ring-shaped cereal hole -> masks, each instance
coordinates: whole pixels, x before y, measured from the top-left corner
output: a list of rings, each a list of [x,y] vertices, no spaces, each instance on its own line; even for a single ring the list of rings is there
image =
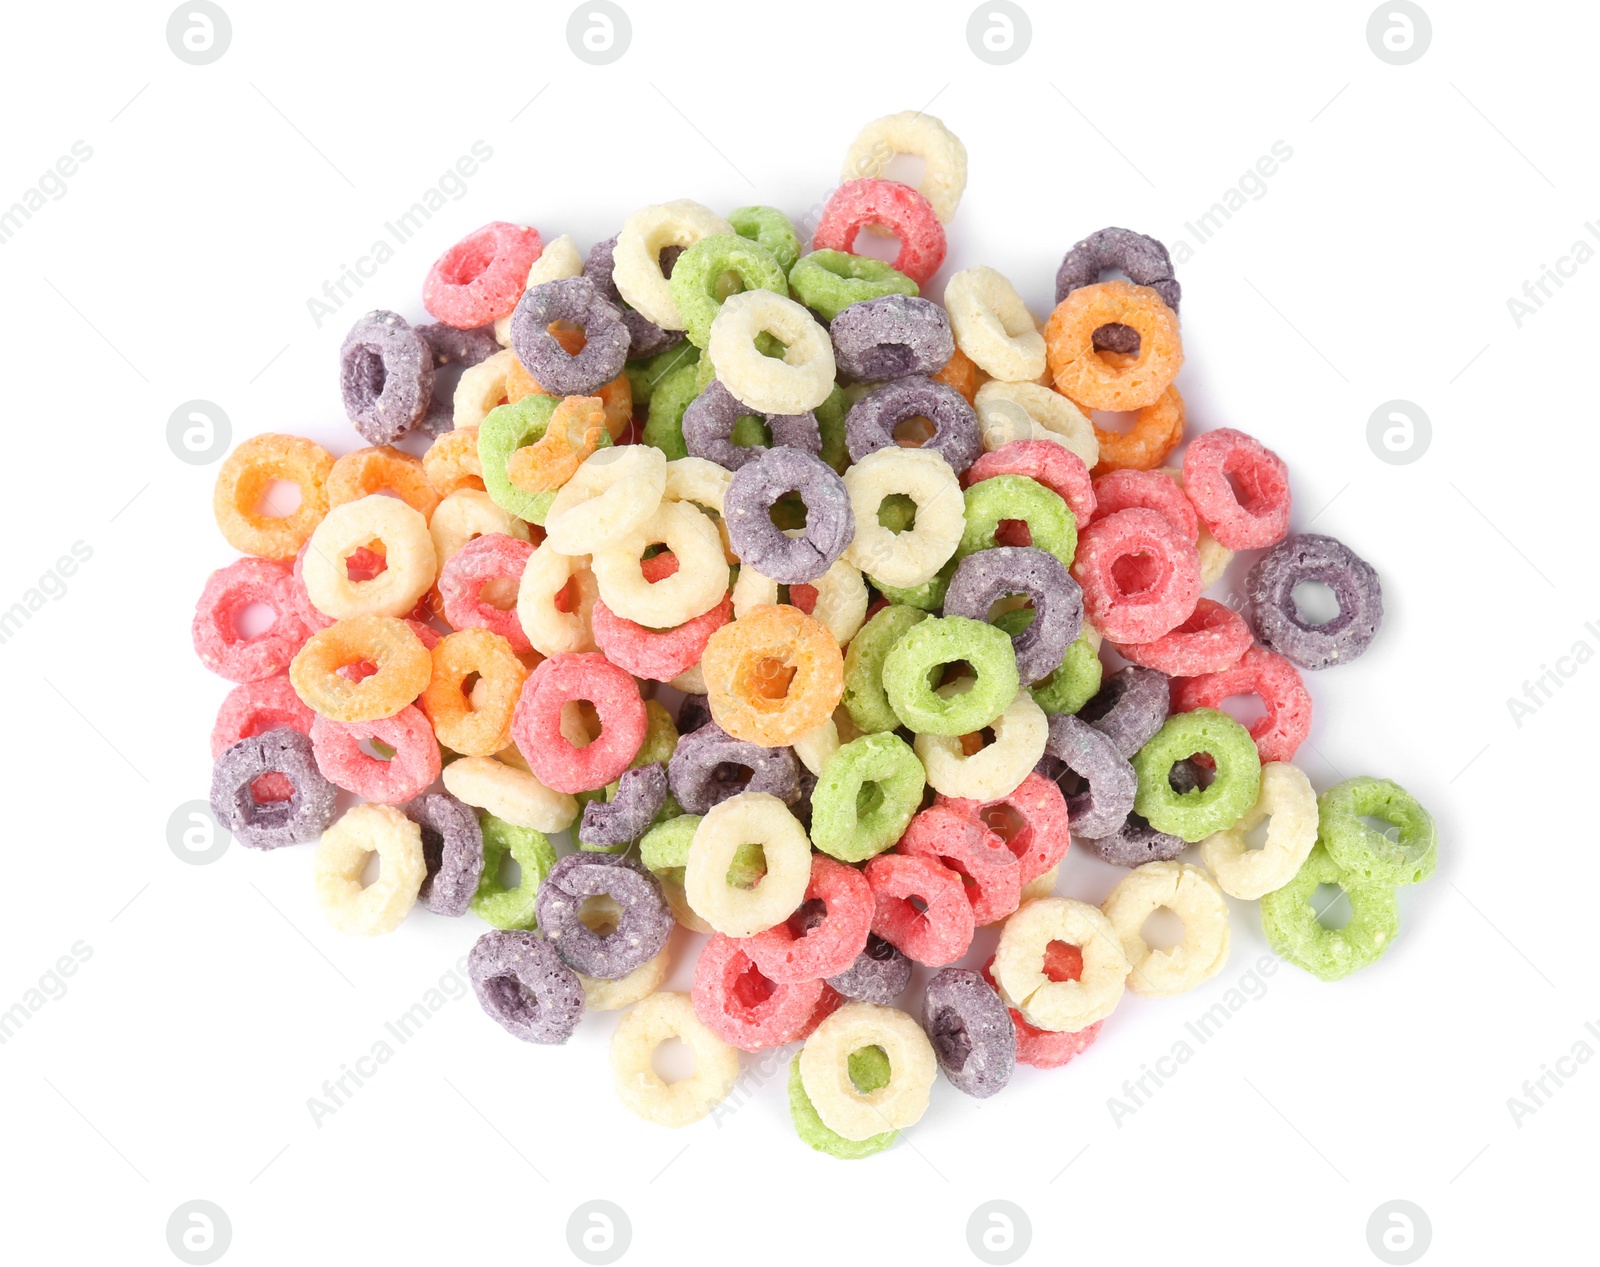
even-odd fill
[[[511,743],[511,719],[528,672],[507,640],[485,629],[469,629],[447,635],[433,650],[431,678],[418,703],[432,724],[440,744],[465,756],[491,756]],[[477,679],[469,689],[468,679]]]
[[[981,265],[955,273],[945,287],[944,300],[957,345],[979,370],[1002,382],[1021,383],[1039,379],[1046,369],[1046,346],[1034,318],[1010,281],[995,269]]]
[[[910,627],[890,650],[883,663],[883,685],[889,703],[900,722],[915,732],[959,736],[979,731],[993,723],[1013,700],[1020,685],[1011,639],[1003,630],[981,621],[955,616],[929,619]],[[947,696],[939,694],[932,681],[935,669],[959,663],[968,664],[976,676],[969,688]]]
[[[769,414],[752,411],[736,399],[720,379],[713,379],[708,387],[691,401],[682,416],[681,427],[685,445],[690,456],[711,461],[730,471],[735,471],[769,451],[766,443],[741,444],[738,423],[745,417],[758,417],[768,431],[771,445],[793,448],[820,456],[822,441],[815,413],[809,410],[798,414]]]
[[[538,889],[558,861],[555,852],[544,832],[514,825],[491,814],[484,814],[480,821],[484,861],[478,885],[469,906],[476,916],[498,929],[531,929],[536,925],[535,902]],[[516,865],[517,881],[509,886],[504,882],[508,859]]]
[[[811,870],[811,847],[803,827],[778,797],[758,792],[745,792],[714,805],[697,825],[685,863],[684,889],[691,908],[717,931],[731,937],[750,937],[786,920],[803,901]],[[748,888],[730,882],[730,874],[744,845],[760,845],[766,869],[758,884]]]
[[[518,620],[536,651],[546,656],[567,652],[587,652],[597,649],[592,634],[592,611],[598,599],[598,587],[587,560],[558,553],[545,541],[536,547],[524,568],[517,599]]]
[[[439,776],[441,765],[439,745],[427,715],[410,704],[391,717],[356,723],[334,722],[325,717],[316,717],[311,730],[313,753],[319,769],[332,783],[373,803],[398,805],[422,794]],[[368,742],[391,750],[389,758],[371,757],[362,747]]]
[[[340,350],[340,389],[347,416],[358,432],[373,445],[386,445],[408,433],[428,416],[435,385],[434,355],[428,343],[397,313],[378,309],[358,319],[345,338]]]
[[[486,325],[513,311],[524,288],[529,270],[544,248],[537,229],[493,221],[470,234],[445,251],[432,266],[423,284],[423,307],[437,320],[460,329]]]
[[[492,499],[511,515],[542,525],[558,493],[553,490],[530,495],[512,484],[508,472],[510,460],[518,449],[538,443],[544,436],[560,400],[552,396],[530,395],[513,404],[502,405],[491,411],[478,428],[479,469],[486,489]],[[603,450],[611,447],[611,437],[607,432],[596,436],[596,449]]]
[[[431,518],[442,497],[429,479],[422,460],[388,445],[379,445],[355,451],[336,459],[324,485],[330,506],[337,506],[379,493],[390,492],[427,518]]]
[[[895,847],[898,854],[926,859],[956,874],[960,878],[976,925],[984,926],[1003,920],[1016,910],[1020,902],[1022,883],[1020,862],[1001,837],[977,819],[966,816],[948,805],[936,804],[916,815]]]
[[[1314,847],[1292,880],[1261,898],[1262,927],[1269,946],[1278,956],[1326,981],[1338,980],[1379,960],[1393,943],[1399,928],[1397,893],[1392,885],[1368,880],[1341,867],[1320,844]],[[1350,903],[1351,917],[1341,928],[1329,928],[1320,919],[1331,903],[1319,904],[1316,899],[1321,886],[1338,886]]]
[[[1363,654],[1376,635],[1383,618],[1382,589],[1375,569],[1333,537],[1314,534],[1296,534],[1279,543],[1252,567],[1245,584],[1249,618],[1262,645],[1306,669],[1319,669],[1349,662]],[[1301,612],[1296,595],[1300,585],[1321,584],[1330,589],[1338,609],[1331,619],[1318,623]]]
[[[1262,767],[1260,789],[1255,805],[1230,827],[1206,837],[1202,844],[1201,860],[1225,893],[1243,900],[1256,900],[1290,882],[1314,847],[1318,834],[1318,799],[1305,773],[1287,763],[1269,763]],[[1251,849],[1248,836],[1265,821],[1267,825],[1262,847]]]
[[[391,805],[361,804],[355,806],[323,833],[313,858],[313,884],[316,897],[330,924],[341,933],[377,936],[395,930],[416,903],[419,888],[426,875],[420,827]],[[372,852],[379,857],[379,875],[370,885],[362,886],[362,873]]]
[[[905,1012],[855,1000],[842,1006],[816,1028],[797,1058],[803,1089],[824,1127],[846,1139],[859,1142],[916,1124],[926,1110],[937,1071],[936,1054],[921,1026]],[[873,1046],[882,1050],[889,1067],[889,1080],[871,1091],[865,1089],[878,1079],[874,1078],[859,1087],[851,1075],[854,1054]]]
[[[236,447],[220,468],[214,490],[213,509],[217,524],[227,542],[243,554],[278,560],[292,560],[329,510],[325,484],[335,461],[331,455],[317,444],[293,435],[263,434],[249,438]],[[294,483],[299,489],[299,504],[292,511],[276,511],[273,501],[278,483]]]
[[[511,319],[510,338],[517,361],[547,393],[557,396],[590,395],[622,374],[630,343],[629,333],[623,322],[621,309],[603,296],[590,279],[580,276],[545,282],[523,291]],[[566,322],[582,329],[583,344],[575,354],[568,351],[551,329],[558,322]]]
[[[869,391],[852,405],[846,418],[846,437],[851,460],[859,462],[875,451],[897,446],[935,452],[958,474],[968,468],[984,450],[975,412],[960,393],[923,375],[913,374],[885,383]],[[905,426],[918,420],[932,425],[913,438],[901,439]]]
[[[1071,572],[1082,588],[1087,619],[1114,643],[1150,642],[1170,632],[1193,614],[1201,591],[1199,556],[1195,546],[1174,531],[1165,517],[1156,511],[1135,507],[1097,519],[1082,532]]]
[[[504,638],[515,652],[531,652],[532,646],[518,619],[515,603],[503,608],[492,601],[489,592],[491,585],[504,594],[514,595],[519,592],[522,575],[535,549],[528,541],[501,534],[483,534],[466,543],[450,557],[439,573],[438,586],[444,618],[454,630],[485,629]]]
[[[1003,1089],[1011,1079],[1016,1061],[1017,1037],[1005,1003],[977,971],[947,967],[933,976],[925,990],[922,1013],[924,1025],[946,1078],[962,1092],[975,1098],[988,1098]]]
[[[712,714],[718,725],[733,737],[769,747],[785,746],[831,717],[843,691],[843,655],[828,628],[790,605],[761,607],[717,630],[709,639],[701,665]]]
[[[944,613],[986,622],[995,603],[1012,596],[1024,596],[1030,601],[1032,618],[1023,629],[1011,635],[1020,679],[1030,684],[1045,677],[1061,664],[1067,648],[1081,635],[1083,617],[1083,593],[1062,562],[1052,554],[1036,547],[999,546],[969,554],[961,560],[946,591]]]
[[[1148,862],[1128,872],[1102,904],[1102,909],[1120,938],[1130,966],[1127,988],[1145,997],[1167,997],[1183,993],[1216,975],[1228,961],[1230,938],[1228,904],[1215,880],[1205,870],[1172,860]],[[1170,911],[1182,921],[1183,939],[1167,949],[1152,949],[1141,932],[1148,918],[1158,910]]]
[[[1103,667],[1094,646],[1086,634],[1080,634],[1079,638],[1068,648],[1060,666],[1029,688],[1034,699],[1047,714],[1076,713],[1101,687]]]
[[[785,268],[761,243],[737,233],[706,235],[687,248],[675,263],[669,285],[687,338],[698,347],[706,348],[714,320],[728,294],[760,289],[787,296],[789,287]]]
[[[1291,761],[1301,743],[1309,736],[1313,713],[1312,698],[1295,667],[1285,658],[1258,646],[1250,646],[1232,668],[1176,681],[1172,694],[1172,709],[1181,712],[1200,707],[1221,709],[1224,701],[1233,696],[1256,696],[1266,711],[1248,727],[1263,763]]]
[[[1203,597],[1198,600],[1194,613],[1168,633],[1150,642],[1118,645],[1118,653],[1134,664],[1177,677],[1197,677],[1234,668],[1251,647],[1253,637],[1249,624],[1236,612],[1214,600]]]
[[[1060,863],[1070,846],[1069,817],[1066,802],[1057,784],[1035,772],[1030,774],[1008,795],[984,802],[940,796],[935,803],[977,822],[999,837],[1019,863],[1022,887],[1052,872]]]
[[[714,806],[744,792],[756,792],[773,796],[791,806],[799,796],[799,769],[793,751],[787,747],[768,747],[734,738],[711,721],[680,737],[667,763],[668,786],[680,806],[691,814],[705,814]]]
[[[567,855],[545,876],[536,900],[536,917],[541,930],[567,966],[589,978],[615,980],[629,975],[662,951],[675,922],[655,877],[637,860],[619,855],[586,852]],[[608,901],[615,917],[593,926],[583,918],[586,908],[602,897]]]
[[[208,800],[218,822],[246,847],[265,850],[314,839],[335,819],[337,790],[317,769],[309,735],[289,725],[278,725],[240,739],[227,746],[215,756]],[[260,793],[287,788],[287,795],[266,799]],[[276,780],[278,784],[264,787],[267,780]]]
[[[910,155],[923,159],[923,176],[916,190],[925,198],[942,224],[951,222],[967,182],[967,153],[962,141],[937,118],[920,111],[904,111],[874,120],[863,127],[846,153],[840,178],[844,180],[880,176],[896,155]]]
[[[340,722],[369,721],[391,716],[420,696],[432,676],[432,658],[420,638],[404,620],[382,616],[360,616],[339,621],[311,636],[290,664],[290,678],[298,695],[314,712]],[[377,671],[357,681],[341,675],[338,670],[365,662],[374,666]]]
[[[1437,864],[1438,833],[1434,819],[1415,797],[1393,781],[1364,777],[1351,778],[1327,790],[1318,800],[1318,840],[1338,866],[1368,882],[1400,886],[1418,883],[1432,876]],[[1367,824],[1368,817],[1389,824],[1381,831]]]
[[[446,432],[433,441],[422,457],[424,472],[438,495],[443,499],[460,490],[483,490],[482,466],[479,457],[479,428],[464,427]]]
[[[687,249],[706,236],[734,233],[731,225],[700,204],[686,199],[645,207],[628,216],[612,251],[612,278],[622,300],[665,331],[682,331],[685,322],[673,297],[668,276],[675,270],[677,255],[668,264],[665,253],[671,248]]]
[[[855,535],[845,555],[853,565],[884,583],[903,588],[926,584],[953,556],[965,529],[965,502],[953,470],[941,454],[928,448],[914,449],[891,446],[872,451],[846,470],[843,481],[850,498]],[[896,531],[882,521],[899,497],[911,502],[914,518],[908,529]]]
[[[1120,756],[1128,760],[1157,733],[1173,708],[1171,697],[1172,685],[1165,673],[1137,665],[1126,667],[1111,675],[1097,694],[1077,711],[1079,719],[1106,735]]]
[[[889,848],[902,836],[921,803],[925,782],[923,767],[909,744],[891,732],[882,732],[859,737],[841,746],[824,765],[811,796],[811,837],[814,847],[844,862],[860,862]]]
[[[1078,532],[1072,512],[1062,498],[1035,480],[1019,475],[1000,475],[971,484],[964,492],[965,528],[954,558],[958,560],[1001,544],[1000,535],[1006,524],[1018,521],[1027,527],[1027,541],[1010,540],[1006,544],[1035,546],[1055,556],[1061,563],[1071,566],[1078,551]]]
[[[1228,427],[1198,435],[1186,448],[1183,461],[1183,487],[1198,514],[1219,543],[1231,550],[1263,548],[1281,541],[1287,533],[1292,501],[1286,466],[1278,456],[1249,435]]]
[[[1176,316],[1155,290],[1118,280],[1081,287],[1067,295],[1055,308],[1045,327],[1048,366],[1056,389],[1085,409],[1128,411],[1155,404],[1173,381],[1184,359]],[[1128,326],[1139,334],[1139,351],[1124,364],[1114,365],[1094,348],[1094,331],[1110,323]]]
[[[817,249],[802,257],[789,272],[789,285],[796,299],[830,323],[850,305],[890,294],[918,295],[918,283],[887,263],[868,256],[827,249]]]
[[[1182,441],[1186,419],[1185,402],[1174,384],[1168,387],[1154,403],[1134,411],[1131,425],[1124,431],[1113,430],[1094,423],[1094,433],[1099,445],[1099,456],[1092,473],[1098,478],[1119,469],[1150,470],[1158,468]],[[1102,359],[1113,359],[1113,353],[1101,353]]]
[[[293,572],[285,562],[246,557],[212,573],[198,600],[190,631],[197,656],[208,669],[233,682],[250,682],[269,678],[284,671],[311,633],[296,612],[292,592]],[[272,623],[265,629],[247,635],[240,626],[249,609],[259,604],[272,610]]]
[[[658,992],[642,1000],[622,1017],[613,1033],[611,1052],[615,1090],[624,1104],[643,1119],[665,1126],[685,1126],[704,1117],[732,1091],[741,1073],[737,1049],[718,1039],[697,1017],[689,994]],[[694,1073],[668,1084],[654,1069],[651,1061],[658,1046],[674,1038],[682,1041],[693,1053]]]
[[[468,975],[482,1009],[505,1030],[523,1041],[545,1044],[563,1044],[576,1029],[585,1008],[585,989],[577,974],[560,960],[550,942],[532,931],[495,931],[482,934],[468,956]]]
[[[555,791],[572,793],[604,787],[627,769],[645,734],[646,712],[635,679],[596,653],[562,653],[545,660],[532,672],[520,696],[512,721],[512,738],[536,778]],[[562,731],[562,709],[578,701],[589,701],[600,718],[601,733],[585,746],[576,747]]]
[[[748,954],[747,943],[718,934],[709,939],[697,959],[692,997],[697,1015],[718,1038],[751,1053],[786,1043],[810,1019],[826,987],[819,977],[779,983],[767,977]]]
[[[758,969],[771,980],[780,984],[832,977],[849,969],[866,947],[874,906],[871,890],[860,871],[819,853],[811,859],[811,873],[803,903],[790,919],[744,941],[744,948]]]
[[[909,606],[891,604],[881,608],[868,619],[846,650],[844,658],[842,702],[857,730],[864,734],[895,730],[901,724],[883,687],[883,664],[890,651],[913,625],[928,618],[928,613]]]
[[[917,963],[935,968],[951,962],[967,952],[977,925],[963,875],[927,857],[885,852],[869,860],[864,873],[874,893],[875,907],[871,931]]]
[[[1139,785],[1134,809],[1156,829],[1192,843],[1233,825],[1258,799],[1261,761],[1254,741],[1245,728],[1224,713],[1204,707],[1170,716],[1157,734],[1132,758]],[[1169,776],[1175,763],[1204,752],[1214,761],[1216,773],[1209,786],[1180,793],[1173,787]]]
[[[713,322],[706,352],[717,374],[734,396],[752,410],[766,414],[799,414],[824,404],[835,388],[836,365],[828,333],[803,306],[788,297],[761,289],[728,296]],[[781,355],[769,355],[774,342],[782,347]]]
[[[1115,931],[1100,909],[1073,899],[1049,898],[1027,902],[1004,924],[990,971],[1002,998],[1035,1028],[1055,1033],[1080,1031],[1110,1015],[1123,995],[1129,961]],[[1056,942],[1079,950],[1077,975],[1051,970],[1058,960]]]
[[[945,232],[930,202],[914,189],[901,183],[869,177],[842,182],[829,197],[812,237],[815,249],[853,252],[859,230],[871,225],[884,229],[899,239],[900,247],[892,267],[920,285],[929,279],[944,261],[947,248]]]
[[[419,890],[419,899],[432,913],[457,918],[467,912],[482,875],[484,856],[482,833],[475,810],[447,793],[426,793],[399,808],[421,828],[423,853],[427,874]]]

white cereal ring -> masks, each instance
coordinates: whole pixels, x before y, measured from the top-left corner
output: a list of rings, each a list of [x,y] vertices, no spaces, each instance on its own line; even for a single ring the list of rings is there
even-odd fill
[[[612,1038],[611,1055],[616,1092],[623,1103],[645,1120],[672,1127],[685,1126],[704,1117],[731,1092],[741,1072],[738,1051],[716,1037],[697,1016],[688,993],[660,992],[646,997],[621,1019]],[[653,1069],[652,1057],[658,1046],[674,1037],[685,1043],[693,1053],[694,1073],[678,1081],[667,1084]]]
[[[715,523],[691,502],[663,502],[639,528],[594,553],[590,562],[601,598],[613,614],[654,629],[674,628],[714,608],[728,591],[728,568]],[[640,564],[645,550],[652,544],[662,544],[678,559],[678,571],[653,583],[645,579]]]
[[[823,576],[810,583],[817,591],[816,603],[811,615],[831,632],[840,646],[844,647],[855,635],[864,623],[868,601],[867,589],[861,571],[842,557],[834,562]],[[734,619],[738,619],[755,607],[774,605],[780,601],[778,583],[747,565],[742,565],[732,593]]]
[[[685,867],[684,888],[690,907],[716,930],[730,937],[750,937],[787,920],[803,902],[811,871],[811,845],[804,829],[781,799],[766,793],[744,792],[711,807],[695,830]],[[727,875],[740,846],[759,843],[765,855],[766,873],[756,887],[747,890],[728,884]]]
[[[1121,999],[1129,969],[1127,957],[1115,928],[1097,907],[1072,899],[1049,897],[1025,903],[1004,923],[991,971],[1002,997],[1036,1028],[1057,1032],[1077,1032],[1110,1014]],[[1043,971],[1048,944],[1056,940],[1080,948],[1083,968],[1077,981],[1054,981]]]
[[[1317,841],[1318,813],[1316,794],[1305,774],[1298,768],[1282,761],[1262,765],[1258,801],[1230,828],[1215,833],[1201,841],[1201,860],[1227,895],[1253,901],[1284,886],[1296,875]],[[1267,818],[1271,818],[1263,848],[1250,850],[1246,834]]]
[[[436,579],[436,552],[425,516],[397,498],[375,494],[332,508],[312,534],[300,566],[308,597],[317,610],[337,620],[366,615],[407,617]],[[365,581],[350,581],[345,564],[350,553],[375,541],[382,541],[385,570]]]
[[[987,802],[999,801],[1011,794],[1027,778],[1043,755],[1049,734],[1048,718],[1025,686],[992,724],[994,740],[970,756],[964,752],[962,737],[920,733],[914,737],[914,750],[924,766],[928,783],[939,793],[948,797]],[[940,687],[940,695],[949,695],[951,686]]]
[[[1006,277],[991,267],[980,266],[956,272],[947,283],[944,302],[957,346],[983,371],[1001,382],[1026,382],[1038,380],[1046,369],[1046,343],[1024,301]]]
[[[830,336],[802,304],[770,291],[759,289],[729,295],[713,321],[707,351],[719,378],[736,399],[752,411],[769,414],[802,414],[823,404],[833,392],[836,368]],[[765,356],[755,345],[758,334],[768,333],[787,347],[782,359]]]
[[[706,695],[707,687],[700,664],[696,664],[671,681],[667,685],[683,694]]]
[[[573,557],[559,553],[543,541],[533,552],[524,568],[517,595],[517,618],[534,649],[545,656],[571,652],[592,652],[598,649],[593,637],[591,620],[594,603],[598,597],[598,587],[586,556]],[[567,590],[570,581],[576,610],[561,611],[556,606],[556,597]]]
[[[723,514],[725,496],[733,472],[707,459],[691,456],[668,462],[663,501],[687,501],[715,514],[727,559],[729,563],[739,562],[732,548]]]
[[[525,284],[526,290],[546,282],[578,276],[584,271],[584,260],[570,235],[563,234],[544,245],[540,255],[531,266]],[[495,320],[494,331],[496,341],[503,347],[510,347],[510,326],[512,313]]]
[[[1227,961],[1230,941],[1229,914],[1225,898],[1214,879],[1202,869],[1176,861],[1159,861],[1144,864],[1127,873],[1101,906],[1117,934],[1129,963],[1128,988],[1144,996],[1165,997],[1183,993],[1218,973]],[[1184,941],[1169,950],[1152,950],[1140,932],[1149,915],[1161,907],[1172,911],[1184,921]]]
[[[427,870],[423,851],[421,828],[392,805],[358,804],[324,832],[316,849],[313,863],[315,894],[331,925],[342,933],[369,935],[385,934],[398,927],[415,903]],[[363,889],[362,874],[369,853],[376,852],[380,860],[379,878]]]
[[[945,458],[930,449],[891,447],[874,451],[847,469],[843,477],[851,502],[857,533],[844,555],[853,565],[887,586],[911,589],[932,579],[956,551],[965,528],[964,501],[959,481]],[[884,499],[895,494],[907,495],[917,505],[914,527],[899,534],[882,525],[877,516]]]
[[[462,371],[453,399],[453,428],[478,427],[493,409],[506,402],[508,397],[507,378],[516,362],[514,352],[507,348]]]
[[[905,111],[869,122],[848,149],[841,172],[841,181],[881,177],[890,159],[897,154],[916,155],[924,160],[924,176],[917,189],[932,207],[940,223],[950,223],[967,183],[967,154],[964,144],[936,117],[917,111]]]
[[[585,994],[585,1009],[594,1011],[617,1010],[630,1006],[656,990],[670,967],[670,952],[664,948],[658,955],[623,977],[615,980],[589,978],[577,973]]]
[[[839,728],[834,718],[831,717],[819,726],[796,739],[792,745],[794,753],[808,771],[818,776],[827,761],[842,745]]]
[[[525,540],[529,539],[528,524],[497,505],[484,490],[461,488],[442,499],[428,523],[429,532],[434,544],[436,560],[436,579],[447,561],[471,540],[481,535],[502,534]]]
[[[613,278],[622,299],[652,322],[668,330],[683,330],[685,324],[660,266],[660,253],[672,245],[687,248],[706,236],[734,234],[733,226],[704,206],[687,198],[642,208],[627,217],[613,251]]]
[[[577,817],[578,807],[574,796],[549,789],[530,772],[495,757],[468,756],[459,758],[444,767],[442,777],[446,790],[465,804],[485,811],[513,825],[550,833],[566,830]]]
[[[1092,469],[1099,459],[1099,443],[1091,421],[1071,400],[1048,387],[1035,383],[989,381],[979,388],[974,401],[986,451],[991,451],[1013,441],[1023,439],[1045,439],[1062,445],[1078,456]]]
[[[843,1005],[819,1024],[799,1054],[800,1081],[824,1126],[847,1139],[859,1141],[884,1132],[914,1125],[926,1111],[939,1063],[926,1033],[912,1017],[897,1009],[854,1000]],[[861,1093],[849,1076],[849,1057],[856,1051],[873,1045],[882,1048],[891,1066],[891,1080],[875,1092]]]
[[[640,444],[602,448],[589,456],[557,493],[546,516],[546,540],[553,550],[569,555],[588,555],[641,527],[661,504],[666,477],[664,452],[652,446]]]

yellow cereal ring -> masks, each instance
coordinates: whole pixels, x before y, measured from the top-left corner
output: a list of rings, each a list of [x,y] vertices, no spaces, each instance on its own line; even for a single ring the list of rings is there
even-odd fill
[[[354,807],[324,833],[314,856],[314,884],[317,898],[332,926],[347,934],[376,935],[394,931],[415,904],[420,887],[427,874],[420,826],[391,805],[361,804]],[[379,878],[363,889],[362,874],[369,853],[376,852],[380,860]]]
[[[368,614],[339,621],[313,635],[290,662],[290,681],[298,696],[311,709],[335,722],[372,721],[392,716],[415,700],[427,686],[432,674],[432,656],[405,620]],[[376,665],[376,672],[359,679],[341,675],[338,670],[361,664]]]

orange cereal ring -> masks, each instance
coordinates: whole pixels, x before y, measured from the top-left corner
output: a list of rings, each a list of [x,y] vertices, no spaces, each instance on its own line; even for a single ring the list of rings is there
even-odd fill
[[[368,447],[345,455],[335,461],[326,481],[326,490],[330,508],[370,495],[385,492],[392,493],[430,519],[442,496],[433,485],[421,460],[390,445]]]
[[[1100,445],[1098,461],[1091,474],[1096,478],[1118,469],[1149,470],[1157,468],[1182,441],[1186,415],[1185,402],[1173,384],[1165,390],[1157,401],[1138,410],[1132,427],[1125,433],[1107,431],[1096,425],[1094,430]],[[1103,353],[1107,358],[1121,354]]]
[[[512,714],[529,671],[504,637],[477,627],[446,635],[432,651],[432,676],[419,701],[441,745],[465,756],[490,756],[511,744]],[[469,696],[462,688],[467,678],[475,674],[480,678]]]
[[[461,489],[485,490],[478,448],[479,428],[471,425],[446,432],[433,441],[422,459],[423,469],[429,481],[441,499]]]
[[[580,464],[596,450],[601,429],[606,428],[607,422],[602,400],[597,396],[568,396],[555,407],[543,436],[535,443],[515,450],[507,461],[507,479],[513,486],[530,495],[556,489],[571,479]]]
[[[930,377],[952,388],[964,397],[970,406],[973,402],[980,383],[978,367],[958,346],[944,367]]]
[[[1183,360],[1177,317],[1154,289],[1115,279],[1075,289],[1055,308],[1045,327],[1048,366],[1055,388],[1085,409],[1129,411],[1155,404],[1174,379]],[[1139,352],[1120,365],[1103,357],[1093,346],[1094,331],[1107,324],[1127,325],[1139,333]]]
[[[828,627],[791,605],[759,606],[711,634],[701,664],[713,720],[733,738],[768,747],[785,746],[827,721],[841,700],[843,685],[843,654]]]
[[[310,440],[295,436],[269,433],[252,437],[239,445],[223,464],[214,489],[213,508],[218,527],[229,544],[246,555],[292,561],[329,509],[326,484],[335,461],[330,453]],[[263,513],[258,508],[273,481],[292,482],[299,486],[301,500],[298,508],[286,514]]]
[[[391,717],[413,702],[429,685],[434,665],[427,647],[405,620],[368,614],[339,621],[313,635],[289,664],[290,681],[301,700],[316,712],[338,722],[362,722]],[[376,671],[357,681],[339,674],[339,669],[364,663],[376,666]]]

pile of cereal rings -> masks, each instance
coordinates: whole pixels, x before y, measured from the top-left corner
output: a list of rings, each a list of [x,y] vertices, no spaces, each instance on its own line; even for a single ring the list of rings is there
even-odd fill
[[[245,556],[212,574],[197,605],[192,637],[205,666],[234,683],[211,732],[213,811],[240,842],[261,851],[315,840],[315,897],[338,930],[390,933],[414,907],[489,924],[469,955],[470,975],[486,1015],[524,1042],[562,1044],[590,1012],[625,1010],[611,1044],[617,1095],[644,1119],[675,1127],[705,1117],[734,1089],[740,1054],[802,1042],[787,1079],[794,1129],[809,1147],[842,1159],[879,1153],[925,1113],[937,1075],[975,1098],[999,1093],[1017,1066],[1060,1067],[1091,1044],[1124,993],[1175,996],[1219,973],[1229,952],[1229,897],[1255,901],[1275,953],[1329,981],[1374,963],[1395,940],[1398,890],[1435,870],[1438,834],[1429,812],[1393,781],[1354,777],[1319,794],[1292,761],[1312,722],[1304,675],[1358,658],[1379,631],[1383,599],[1375,570],[1334,537],[1291,533],[1288,470],[1276,453],[1232,427],[1184,437],[1178,283],[1162,243],[1122,228],[1101,229],[1067,251],[1042,328],[1005,276],[981,266],[951,276],[940,305],[920,293],[946,256],[946,229],[966,184],[966,148],[936,118],[907,112],[870,123],[852,147],[807,251],[781,211],[749,205],[723,216],[687,199],[640,209],[584,257],[570,238],[497,221],[449,248],[424,281],[425,326],[379,310],[357,321],[340,350],[343,405],[368,447],[336,458],[308,439],[268,433],[244,441],[222,465],[213,505],[223,537]],[[1127,874],[1100,906],[1055,892],[1069,838]],[[661,991],[675,925],[704,935],[690,994]],[[1201,595],[1244,550],[1261,551],[1234,606]],[[652,1069],[652,1052],[673,1036],[693,1049],[694,1074],[668,1083]],[[1140,930],[1161,907],[1182,918],[1182,942],[1154,950]],[[872,175],[895,152],[925,160],[920,189]],[[1294,597],[1307,581],[1332,589],[1338,615],[1314,623]],[[893,264],[854,250],[858,231],[880,227],[900,239]],[[1349,896],[1349,922],[1327,928],[1312,900],[1328,884]],[[955,967],[984,925],[1000,928],[992,959]],[[1249,694],[1265,711],[1247,730],[1220,705]],[[299,507],[283,515],[264,502],[280,480],[299,486]],[[916,963],[931,969],[917,1013],[900,1008]],[[256,603],[272,609],[271,627],[247,637],[236,618]],[[1101,428],[1092,410],[1132,415],[1126,432]]]

